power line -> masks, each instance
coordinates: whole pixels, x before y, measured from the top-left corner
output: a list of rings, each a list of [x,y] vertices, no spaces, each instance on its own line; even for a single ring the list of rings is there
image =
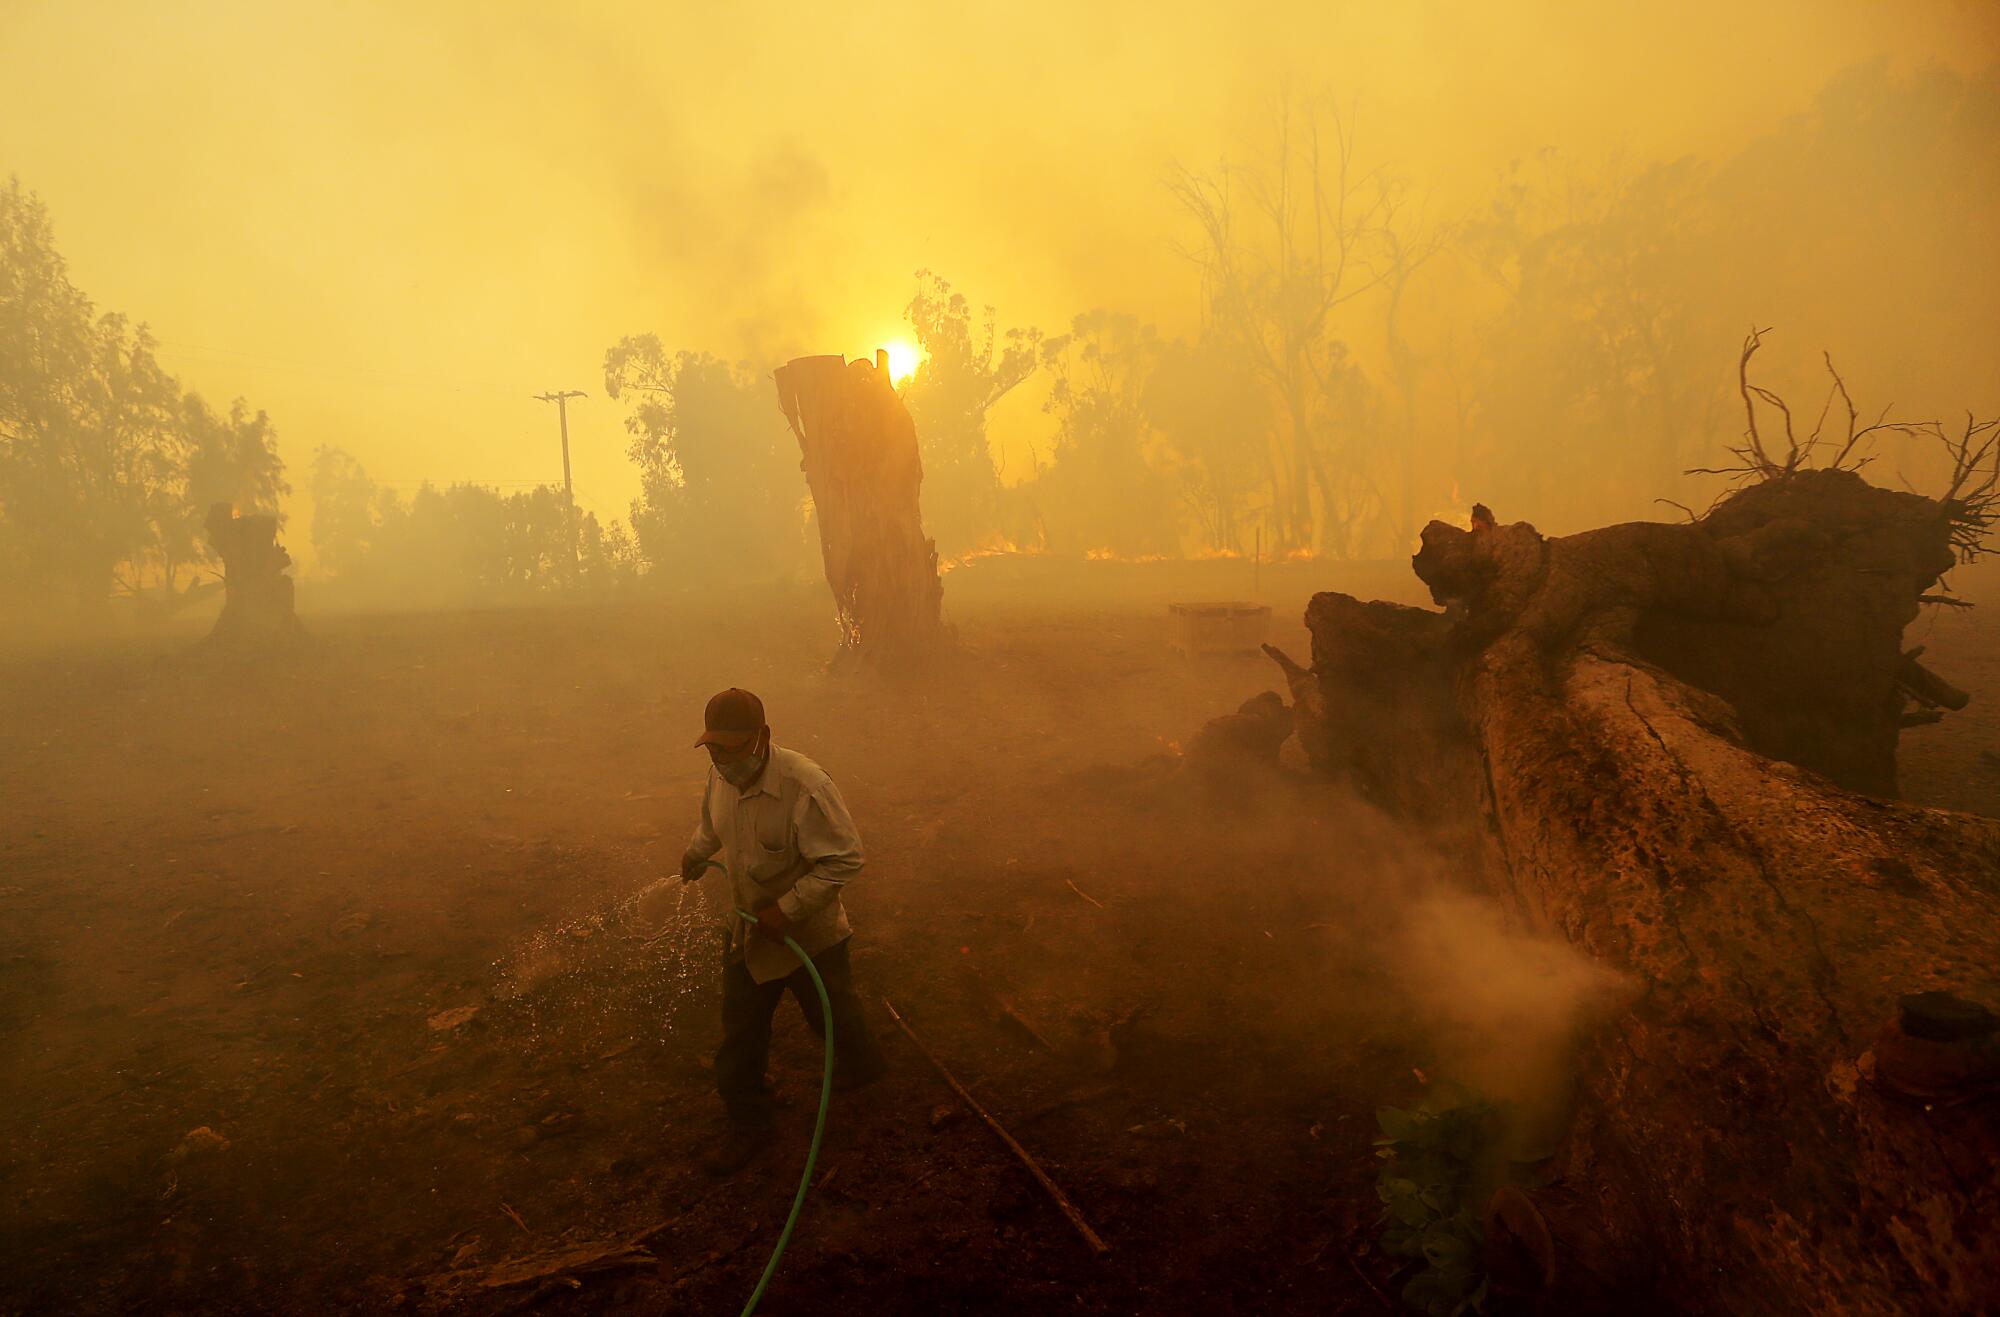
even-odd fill
[[[568,525],[572,566],[572,584],[576,583],[579,575],[578,530],[571,473],[567,424],[567,401],[571,398],[581,398],[588,395],[579,390],[547,391],[540,395],[534,395],[537,400],[556,403],[559,412],[565,500],[565,518]]]

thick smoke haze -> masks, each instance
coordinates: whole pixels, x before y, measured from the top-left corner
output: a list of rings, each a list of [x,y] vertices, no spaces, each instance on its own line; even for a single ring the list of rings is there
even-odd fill
[[[795,353],[868,351],[913,337],[903,314],[926,269],[1010,326],[1058,337],[1100,311],[1191,350],[1215,319],[1201,226],[1176,184],[1228,184],[1244,252],[1271,248],[1254,203],[1317,132],[1348,136],[1356,205],[1390,195],[1408,277],[1393,308],[1384,247],[1371,247],[1327,331],[1354,372],[1353,410],[1333,419],[1370,464],[1371,513],[1327,513],[1312,531],[1263,518],[1268,540],[1337,556],[1402,551],[1414,524],[1478,497],[1556,530],[1702,495],[1673,473],[1711,457],[1741,426],[1727,410],[1736,346],[1750,324],[1775,325],[1764,382],[1817,406],[1821,349],[1830,351],[1862,404],[1913,416],[1994,411],[2000,111],[2000,25],[1988,4],[1927,4],[1265,6],[1253,19],[1195,6],[754,7],[596,6],[575,15],[530,7],[13,4],[0,19],[0,163],[46,203],[74,282],[98,303],[151,325],[164,366],[211,400],[243,397],[271,415],[292,484],[290,545],[312,570],[312,455],[336,447],[405,498],[426,481],[523,489],[559,477],[554,417],[531,393],[585,388],[570,417],[578,499],[602,521],[627,520],[644,474],[627,456],[626,409],[604,397],[604,351],[632,334],[764,372]],[[1024,481],[1062,440],[1057,360],[1005,395],[985,419],[1003,483]],[[1049,530],[1046,547],[1231,547],[1250,530],[1182,519],[1149,537]],[[1570,474],[1649,443],[1670,448],[1615,490],[1564,487]],[[1535,278],[1536,254],[1591,225],[1558,277]],[[954,527],[948,503],[929,510],[946,547],[984,541],[995,526]],[[1590,352],[1549,336],[1565,320],[1609,315]]]
[[[0,0],[0,1258],[0,1312],[1354,1312],[1661,1312],[2000,1311],[1971,1292],[2000,1269],[1990,1152],[2000,981],[2000,571],[2000,469],[2000,0],[1131,0],[938,3]]]

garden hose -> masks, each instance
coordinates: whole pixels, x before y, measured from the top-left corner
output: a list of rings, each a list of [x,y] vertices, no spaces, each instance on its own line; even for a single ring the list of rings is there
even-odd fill
[[[789,1213],[771,1256],[755,1288],[742,1310],[742,1317],[751,1317],[768,1286],[788,1245],[810,1188],[830,1103],[834,1065],[834,1046],[831,1002],[823,981],[811,958],[793,938],[786,937],[783,942],[794,954],[811,979],[821,1005],[824,1045],[824,1059],[820,1100],[814,1129],[803,1171]],[[735,913],[748,924],[754,925],[758,922],[755,914],[739,909]],[[703,865],[727,872],[726,867],[710,858]]]
[[[820,1068],[820,1115],[812,1123],[812,1147],[806,1148],[806,1170],[798,1179],[798,1193],[792,1194],[792,1212],[784,1221],[784,1229],[778,1232],[778,1246],[770,1252],[770,1258],[744,1306],[742,1317],[750,1317],[770,1280],[778,1271],[778,1259],[784,1256],[784,1246],[792,1242],[792,1227],[798,1224],[798,1215],[806,1206],[806,1191],[812,1188],[812,1168],[820,1159],[820,1135],[826,1134],[826,1108],[834,1097],[834,1004],[826,992],[826,983],[804,948],[790,939],[783,940],[812,979],[812,990],[820,996],[820,1033],[826,1036],[826,1065]],[[744,919],[756,924],[756,916],[748,911],[735,911]]]

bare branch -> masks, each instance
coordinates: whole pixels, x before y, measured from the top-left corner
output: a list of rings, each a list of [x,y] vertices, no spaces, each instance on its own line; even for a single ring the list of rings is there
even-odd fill
[[[1769,329],[1758,329],[1753,326],[1745,340],[1739,358],[1739,391],[1743,399],[1746,415],[1746,439],[1748,455],[1754,470],[1761,474],[1771,474],[1777,469],[1765,450],[1757,423],[1752,386],[1748,382],[1748,364],[1761,345],[1761,338]]]
[[[1856,429],[1858,414],[1842,378],[1832,362],[1830,353],[1823,352],[1823,360],[1833,383],[1827,401],[1829,408],[1836,392],[1841,399],[1846,412],[1846,441],[1832,463],[1834,469],[1841,469],[1861,436]]]
[[[2000,517],[2000,419],[1979,422],[1969,412],[1960,437],[1950,438],[1939,424],[1933,431],[1943,441],[1954,465],[1948,488],[1939,501],[1951,526],[1952,542],[1963,562],[1993,551],[1988,542]]]
[[[1970,413],[1956,436],[1937,421],[1895,421],[1886,406],[1873,423],[1861,427],[1857,408],[1829,353],[1821,354],[1832,382],[1818,421],[1803,446],[1796,438],[1788,405],[1777,393],[1749,382],[1748,368],[1766,330],[1752,328],[1743,345],[1738,364],[1739,391],[1744,403],[1746,421],[1745,444],[1727,450],[1738,462],[1732,466],[1691,468],[1689,474],[1722,475],[1736,480],[1777,478],[1810,467],[1835,396],[1840,399],[1846,416],[1844,441],[1825,469],[1858,472],[1874,459],[1862,451],[1869,437],[1885,432],[1930,440],[1942,446],[1951,461],[1951,474],[1945,492],[1932,499],[1949,526],[1950,544],[1962,562],[1994,551],[1989,542],[2000,523],[2000,417],[1982,422]],[[1784,420],[1788,448],[1783,464],[1774,459],[1758,428],[1756,405],[1760,402],[1779,411]],[[1899,471],[1899,480],[1908,491],[1922,496]],[[1927,598],[1925,602],[1947,602],[1941,598]]]
[[[1780,396],[1770,390],[1750,384],[1749,389],[1758,399],[1775,408],[1781,413],[1788,449],[1782,471],[1789,472],[1797,469],[1802,456],[1800,447],[1793,430],[1792,415],[1788,406]]]

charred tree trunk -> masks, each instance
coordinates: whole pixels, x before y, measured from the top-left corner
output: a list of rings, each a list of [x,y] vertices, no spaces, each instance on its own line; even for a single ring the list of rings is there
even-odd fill
[[[1315,668],[1290,670],[1311,758],[1403,814],[1483,819],[1482,872],[1506,904],[1634,980],[1636,1002],[1587,1044],[1576,1112],[1559,1163],[1565,1207],[1547,1222],[1590,1220],[1623,1283],[1684,1310],[1742,1313],[1991,1311],[2000,1299],[2000,1044],[1992,1016],[1963,1001],[2000,1003],[2000,821],[1892,803],[1895,739],[1910,697],[1928,709],[1964,699],[1902,652],[1900,634],[1951,557],[1948,506],[1870,486],[1849,471],[1798,471],[1745,488],[1692,525],[1629,524],[1556,539],[1477,515],[1470,532],[1432,522],[1413,564],[1444,614],[1321,594],[1309,609]]]
[[[919,499],[922,469],[914,423],[891,384],[885,360],[845,362],[839,355],[796,358],[774,374],[779,400],[799,444],[819,524],[826,577],[834,596],[842,656],[866,655],[905,659],[929,654],[947,639],[941,616],[942,586],[934,542],[923,534]]]
[[[286,572],[291,563],[288,553],[276,540],[277,518],[267,515],[236,516],[228,503],[213,504],[205,521],[209,542],[224,564],[225,605],[204,644],[247,650],[267,650],[288,647],[304,639],[304,630],[295,613],[293,582]]]

